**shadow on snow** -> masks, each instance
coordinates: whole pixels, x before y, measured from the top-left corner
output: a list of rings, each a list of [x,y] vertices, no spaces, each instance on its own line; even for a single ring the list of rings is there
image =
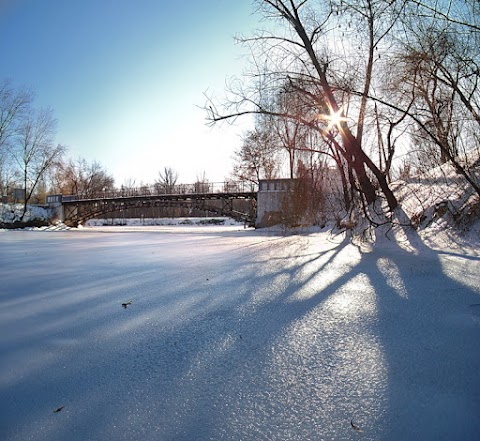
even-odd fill
[[[478,318],[470,305],[479,304],[478,257],[433,251],[411,233],[409,249],[395,240],[363,251],[345,239],[328,242],[318,236],[266,237],[257,232],[243,237],[241,233],[207,234],[202,240],[181,232],[169,242],[168,235],[100,235],[85,248],[83,235],[49,236],[47,254],[32,272],[21,266],[21,253],[35,248],[40,257],[46,249],[35,241],[9,247],[10,256],[0,255],[0,275],[7,281],[0,299],[1,337],[0,435],[3,440],[126,439],[156,440],[261,439],[315,440],[319,439],[426,440],[476,440],[480,429],[480,400]],[[70,241],[68,248],[74,258],[60,269],[65,237]],[[131,298],[134,304],[123,310],[120,303]],[[22,270],[12,277],[12,261]],[[363,430],[360,434],[351,428],[351,420]],[[173,252],[168,260],[163,253],[165,248]],[[51,411],[62,405],[66,407],[57,414]],[[176,240],[183,248],[174,254]]]

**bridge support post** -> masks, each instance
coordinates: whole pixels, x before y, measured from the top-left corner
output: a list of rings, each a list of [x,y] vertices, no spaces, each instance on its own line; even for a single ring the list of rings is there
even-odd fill
[[[76,227],[77,225],[78,227],[79,215],[79,210],[77,205],[70,205],[66,206],[64,205],[63,211],[64,213],[63,220],[67,225]]]
[[[62,204],[60,203],[56,203],[52,204],[49,204],[49,208],[51,211],[51,218],[54,222],[56,220],[64,223],[65,219],[64,212],[64,208]]]
[[[50,219],[53,221],[59,221],[64,222],[65,218],[64,213],[64,207],[62,203],[62,195],[48,195],[46,198],[46,203],[50,212]]]
[[[233,200],[229,198],[222,198],[222,213],[226,213],[234,211],[233,210]]]

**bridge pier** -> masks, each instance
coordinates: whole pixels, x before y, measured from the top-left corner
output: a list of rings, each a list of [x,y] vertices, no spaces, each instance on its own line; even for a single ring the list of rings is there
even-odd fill
[[[48,195],[46,198],[46,202],[48,206],[51,213],[51,220],[64,222],[65,218],[64,207],[62,203],[62,195]]]
[[[256,228],[263,228],[273,226],[283,222],[285,215],[285,211],[289,196],[292,194],[294,184],[295,180],[289,179],[271,179],[267,180],[260,180],[257,201]]]

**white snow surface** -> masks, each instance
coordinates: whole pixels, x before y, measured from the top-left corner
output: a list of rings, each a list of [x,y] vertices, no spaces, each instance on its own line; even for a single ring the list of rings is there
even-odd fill
[[[4,204],[0,203],[0,222],[13,222],[20,219],[23,212],[23,204]],[[31,205],[29,205],[25,214],[24,219],[27,220],[37,219],[46,220],[49,218],[49,214],[48,210],[43,207]]]
[[[234,226],[92,227],[68,230],[0,231],[0,439],[4,441],[171,440],[479,440],[480,428],[480,255],[478,248],[446,238],[433,244],[412,233],[400,241],[380,239],[373,246],[352,244],[347,238],[326,232],[283,236],[274,230],[255,230]]]

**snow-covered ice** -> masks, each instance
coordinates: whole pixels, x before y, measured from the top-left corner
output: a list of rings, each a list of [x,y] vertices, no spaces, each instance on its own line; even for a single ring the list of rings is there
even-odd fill
[[[324,233],[290,236],[232,226],[219,227],[93,228],[65,231],[0,231],[0,439],[5,441],[110,440],[476,440],[480,438],[480,254],[474,247],[430,248],[418,238],[407,244],[381,240],[372,247],[359,247],[342,237]],[[131,300],[132,304],[123,309],[122,303]],[[354,430],[351,421],[363,431]]]

